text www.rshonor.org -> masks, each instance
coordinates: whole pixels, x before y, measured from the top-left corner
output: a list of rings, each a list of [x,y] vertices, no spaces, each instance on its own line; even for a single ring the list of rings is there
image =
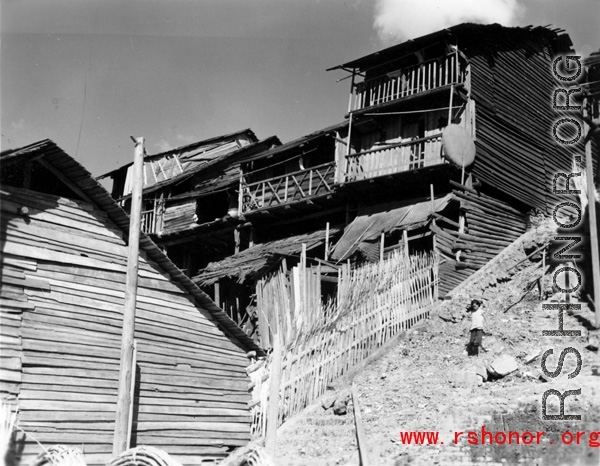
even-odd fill
[[[483,425],[480,431],[455,431],[452,443],[457,444],[464,438],[469,445],[538,445],[544,443],[553,444],[547,438],[544,440],[546,432],[512,431],[507,432],[501,431],[488,431]],[[587,432],[581,431],[577,432],[565,431],[560,434],[560,443],[566,445],[586,445],[590,447],[600,447],[600,431],[595,431]],[[399,438],[402,444],[422,445],[441,444],[445,443],[440,440],[438,431],[400,431]]]

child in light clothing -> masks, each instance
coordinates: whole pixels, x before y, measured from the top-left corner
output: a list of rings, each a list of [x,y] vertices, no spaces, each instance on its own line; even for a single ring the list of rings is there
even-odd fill
[[[468,309],[471,314],[471,319],[470,340],[468,346],[468,354],[478,356],[480,348],[484,351],[486,351],[482,346],[484,319],[482,301],[477,299],[473,299]]]

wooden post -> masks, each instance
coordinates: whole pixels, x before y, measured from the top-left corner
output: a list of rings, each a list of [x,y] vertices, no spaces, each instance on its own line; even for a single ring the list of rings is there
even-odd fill
[[[403,240],[405,252],[406,257],[410,256],[409,255],[409,249],[408,236],[408,232],[405,228],[403,231]]]
[[[278,421],[279,393],[281,377],[282,349],[277,320],[276,316],[273,331],[273,360],[270,373],[269,390],[269,398],[267,410],[267,421],[265,439],[265,447],[268,454],[274,458],[276,453],[276,432],[278,425]]]
[[[433,184],[430,184],[430,190],[431,204],[431,208],[432,214],[435,213],[434,193],[434,188]]]
[[[431,204],[432,216],[435,212],[434,193],[434,189],[433,184],[430,184],[430,188]],[[434,254],[437,250],[436,237],[436,235],[432,230],[432,247]],[[433,217],[432,221],[432,225],[436,225],[435,217]]]
[[[220,288],[220,284],[218,280],[214,283],[214,301],[217,305],[217,306],[221,307]]]
[[[351,85],[349,101],[348,106],[348,112],[349,114],[352,110],[352,101],[355,84],[355,69],[353,69],[351,81]]]
[[[540,299],[543,300],[544,298],[544,281],[546,266],[546,252],[544,249],[542,252],[542,270],[540,280]]]
[[[589,137],[585,145],[586,163],[587,189],[588,201],[590,234],[592,263],[592,276],[594,292],[595,324],[595,328],[600,328],[600,254],[598,236],[595,200],[595,188],[593,172],[592,155],[592,142]],[[588,135],[590,130],[589,124],[584,123],[585,134]],[[584,101],[584,108],[587,108],[587,98]],[[589,115],[590,119],[593,116]]]
[[[449,126],[452,122],[452,115],[453,99],[454,87],[455,86],[451,85],[450,92],[449,106],[448,113],[448,124]]]
[[[325,262],[326,261],[328,260],[329,252],[329,238],[330,228],[330,224],[328,221],[326,224],[325,247],[324,258]]]
[[[368,466],[369,464],[367,450],[368,449],[366,435],[364,429],[358,396],[356,390],[354,383],[353,382],[351,389],[354,411],[355,426],[356,430],[357,444],[359,453],[360,465],[363,466]]]
[[[384,251],[385,233],[383,232],[381,233],[380,250],[380,262],[383,262],[384,258]]]
[[[140,226],[141,211],[144,141],[144,137],[132,138],[136,143],[134,160],[133,173],[132,201],[131,206],[126,285],[124,304],[120,366],[118,393],[116,412],[115,430],[113,444],[113,457],[128,449],[128,434],[131,422],[131,406],[133,402],[131,394],[131,387],[134,368],[133,366],[135,319],[138,273]]]
[[[238,198],[238,211],[240,216],[244,214],[245,210],[243,203],[244,197],[244,177],[242,172],[242,168],[240,166],[240,177],[239,181]]]
[[[349,156],[351,153],[351,139],[352,125],[353,115],[351,112],[349,116],[348,135],[348,140],[346,156]]]
[[[234,232],[235,251],[235,255],[236,254],[240,252],[240,246],[241,242],[240,231],[238,227],[235,227]]]
[[[134,338],[133,345],[132,370],[131,385],[130,390],[130,394],[132,402],[129,407],[130,408],[129,415],[130,421],[128,426],[127,437],[127,446],[131,445],[131,434],[132,426],[133,412],[135,393],[136,375],[137,353],[137,342]]]

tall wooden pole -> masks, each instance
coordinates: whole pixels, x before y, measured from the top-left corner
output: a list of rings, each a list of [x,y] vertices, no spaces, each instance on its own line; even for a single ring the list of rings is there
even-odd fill
[[[587,191],[588,197],[589,220],[592,261],[592,275],[594,291],[595,327],[600,329],[600,254],[598,236],[596,212],[595,199],[595,189],[593,168],[592,159],[592,142],[590,137],[588,136],[585,148],[586,158]],[[588,124],[585,124],[585,134],[589,135],[590,128]],[[584,108],[587,108],[587,98],[584,102]]]
[[[115,429],[113,444],[113,457],[128,449],[128,438],[132,415],[131,406],[133,402],[131,387],[134,370],[134,337],[137,290],[141,207],[144,145],[144,137],[132,138],[135,142],[135,150],[133,172],[132,203],[131,203],[127,269],[123,319],[121,354]]]

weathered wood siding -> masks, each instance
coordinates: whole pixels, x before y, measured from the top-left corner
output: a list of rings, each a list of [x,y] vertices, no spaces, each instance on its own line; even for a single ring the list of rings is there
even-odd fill
[[[126,265],[126,246],[122,233],[107,217],[106,213],[90,204],[3,185],[1,189],[2,319],[2,368],[0,390],[3,397],[18,397],[21,428],[30,433],[24,453],[26,461],[41,450],[33,438],[45,445],[60,443],[84,448],[87,464],[104,464],[111,456],[116,402]],[[204,458],[224,456],[229,448],[249,441],[248,381],[245,370],[248,361],[243,350],[224,335],[208,312],[197,307],[189,294],[177,285],[142,253],[136,319],[137,375],[132,444],[161,447],[185,464],[198,464]],[[24,206],[30,210],[27,215],[18,214],[18,209]]]
[[[564,201],[564,195],[557,195],[552,192],[554,173],[561,171],[570,172],[574,153],[584,154],[582,146],[568,146],[557,143],[552,137],[552,125],[563,116],[573,116],[573,112],[561,114],[552,107],[552,98],[555,88],[563,86],[553,77],[552,66],[554,54],[548,41],[534,35],[524,37],[507,35],[501,40],[501,45],[482,42],[477,47],[477,54],[471,57],[473,99],[476,103],[477,123],[476,141],[477,151],[473,172],[477,178],[527,204],[549,214],[557,203]]]
[[[187,202],[180,203],[166,207],[164,215],[164,224],[163,233],[171,233],[188,227],[196,223],[194,216],[196,213],[196,199],[192,199]]]
[[[436,235],[436,247],[443,259],[439,269],[440,282],[439,287],[440,296],[443,296],[484,265],[524,233],[527,228],[527,216],[522,212],[509,203],[496,197],[496,193],[477,193],[472,190],[462,189],[453,190],[453,200],[459,203],[465,214],[466,229],[464,233],[460,233],[456,227],[450,225],[442,220],[430,227]],[[456,254],[460,250],[459,260],[456,259]]]

